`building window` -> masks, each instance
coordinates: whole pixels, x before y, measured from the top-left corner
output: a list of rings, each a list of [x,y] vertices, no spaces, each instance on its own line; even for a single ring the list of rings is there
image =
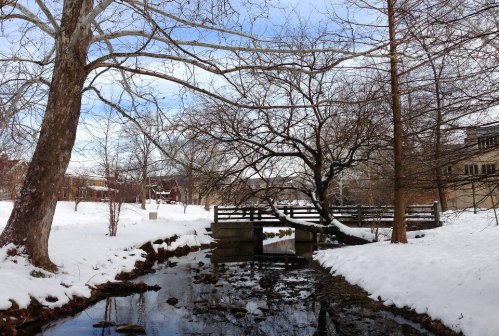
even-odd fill
[[[86,187],[80,187],[78,190],[78,198],[83,199],[87,198],[87,191]]]
[[[448,176],[452,175],[452,166],[448,166],[444,167],[442,173],[443,171],[443,174]]]
[[[494,147],[499,146],[499,135],[494,135],[496,136],[479,137],[478,140],[478,148],[481,149],[485,149]]]
[[[469,165],[465,165],[464,168],[464,174],[467,175],[478,175],[479,173],[478,165],[476,164],[471,164]]]
[[[488,175],[495,174],[496,170],[496,165],[494,164],[482,164],[481,169],[482,175]]]

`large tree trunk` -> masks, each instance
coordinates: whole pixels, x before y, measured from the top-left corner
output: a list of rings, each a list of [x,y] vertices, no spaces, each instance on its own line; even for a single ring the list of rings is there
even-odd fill
[[[394,136],[394,219],[391,243],[407,243],[405,214],[406,200],[405,201],[406,194],[404,177],[403,132],[402,127],[401,106],[399,84],[399,78],[397,65],[398,61],[397,56],[397,46],[395,28],[395,19],[394,0],[387,0],[388,7],[388,18],[390,49],[390,62],[391,88]]]
[[[436,175],[436,183],[442,212],[446,212],[448,208],[445,190],[446,188],[445,180],[442,174],[443,167],[442,166],[441,133],[441,126],[442,122],[441,109],[439,106],[437,112],[436,138],[435,141],[435,152],[434,157],[436,165],[435,173]],[[439,100],[439,96],[437,92],[437,100]]]
[[[56,56],[46,109],[38,142],[25,179],[21,194],[17,199],[6,227],[0,237],[0,246],[13,243],[21,248],[28,257],[33,265],[52,271],[58,270],[51,261],[48,254],[48,242],[57,201],[57,193],[62,183],[69,161],[74,142],[80,113],[82,90],[86,77],[85,63],[91,36],[89,27],[79,27],[79,20],[92,10],[92,0],[65,0],[61,23],[56,39]],[[71,36],[79,29],[78,39],[71,44]]]
[[[442,116],[442,99],[440,87],[440,79],[435,67],[433,61],[431,61],[432,70],[434,75],[436,100],[437,104],[437,116],[436,120],[434,158],[436,167],[435,171],[437,188],[442,212],[448,211],[447,201],[445,191],[445,181],[442,175]]]

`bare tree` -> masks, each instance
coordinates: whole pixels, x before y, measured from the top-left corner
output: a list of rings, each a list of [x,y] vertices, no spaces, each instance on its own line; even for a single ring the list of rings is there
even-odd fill
[[[74,211],[77,212],[78,208],[78,206],[85,197],[86,193],[86,182],[85,177],[79,175],[72,179],[72,188],[74,192]]]
[[[494,48],[495,31],[490,29],[495,5],[480,4],[464,0],[442,2],[429,0],[410,0],[398,1],[388,0],[384,2],[351,0],[347,2],[354,8],[370,12],[372,16],[355,21],[354,15],[341,18],[346,36],[354,35],[358,43],[379,43],[380,39],[389,42],[388,63],[382,58],[366,60],[366,67],[375,71],[368,71],[368,77],[377,79],[380,87],[378,99],[389,92],[392,124],[392,147],[394,202],[396,207],[392,242],[405,242],[405,205],[410,195],[420,191],[437,189],[441,200],[442,208],[446,210],[445,190],[447,181],[441,172],[448,163],[464,158],[450,151],[449,143],[455,135],[456,127],[462,127],[470,115],[482,112],[494,105],[494,96],[490,88],[498,59],[491,61],[491,57],[484,57],[486,51]],[[476,27],[472,32],[463,22],[469,23],[471,19]],[[484,40],[490,40],[490,46],[484,44]],[[385,84],[389,84],[389,89],[383,88]]]
[[[158,132],[157,121],[150,116],[145,115],[138,121],[142,126],[142,130],[138,128],[136,124],[128,122],[124,128],[127,138],[129,142],[129,146],[131,165],[130,169],[138,172],[138,180],[141,185],[140,200],[142,209],[146,209],[147,189],[147,178],[149,177],[150,173],[158,170],[158,159],[154,154],[155,146],[149,137],[158,138]],[[146,136],[143,131],[147,134]]]
[[[397,50],[396,25],[397,21],[395,7],[396,0],[387,0],[387,9],[390,49],[390,74],[391,94],[393,118],[394,160],[394,218],[393,228],[391,241],[394,243],[407,243],[405,216],[406,198],[405,192],[404,169],[403,134],[402,123],[402,108],[400,99],[399,76]]]
[[[92,131],[97,142],[97,155],[99,156],[100,166],[99,172],[104,175],[106,182],[106,187],[101,187],[104,197],[102,201],[107,202],[109,211],[109,223],[108,221],[109,236],[116,236],[118,228],[120,214],[125,195],[124,187],[127,181],[127,170],[122,160],[126,160],[122,155],[122,139],[116,138],[116,134],[119,134],[122,126],[114,120],[112,111],[108,110],[105,119],[100,119]]]
[[[263,109],[239,109],[228,106],[214,105],[209,108],[204,106],[190,115],[190,126],[223,144],[228,152],[236,153],[233,168],[236,179],[257,176],[265,180],[266,186],[259,194],[270,196],[271,190],[288,189],[298,190],[308,196],[323,219],[325,225],[329,225],[339,234],[339,230],[334,225],[334,218],[331,212],[332,198],[332,187],[341,172],[368,158],[367,146],[374,140],[381,123],[381,117],[377,110],[378,106],[371,98],[370,86],[363,84],[359,81],[348,81],[347,77],[337,72],[286,73],[281,71],[272,71],[262,74],[257,74],[245,80],[253,85],[252,92],[246,93],[264,106],[275,100],[283,101],[290,108],[269,110]],[[300,62],[307,68],[332,68],[336,60],[319,54],[301,57]],[[283,177],[295,176],[295,184],[278,186]],[[272,207],[275,197],[267,197],[267,204]],[[311,105],[311,108],[295,108],[295,106]],[[303,42],[304,47],[311,47]],[[258,194],[253,190],[252,195]]]
[[[225,91],[197,79],[195,75],[201,71],[215,75],[231,87],[235,84],[228,76],[233,71],[266,70],[270,64],[237,65],[227,59],[228,55],[239,60],[245,58],[244,54],[273,53],[303,54],[311,50],[297,49],[289,50],[265,38],[258,38],[243,30],[229,1],[200,1],[184,2],[128,0],[116,1],[68,0],[52,2],[37,1],[22,5],[21,1],[5,0],[0,3],[0,17],[4,30],[10,19],[19,32],[15,35],[20,46],[30,46],[5,55],[3,64],[18,64],[31,75],[12,91],[12,96],[23,95],[35,86],[46,89],[46,101],[43,105],[44,115],[36,148],[22,190],[6,227],[0,237],[0,245],[13,243],[23,250],[34,265],[53,271],[57,269],[48,256],[48,242],[56,201],[56,193],[60,186],[71,155],[81,110],[83,93],[91,99],[92,93],[102,98],[106,79],[118,78],[124,89],[128,104],[136,103],[133,87],[129,84],[144,78],[154,78],[171,82],[228,103],[249,107],[240,94],[224,95]],[[296,70],[295,64],[276,64],[282,69]],[[16,99],[11,99],[9,109],[22,108]],[[262,10],[253,5],[252,10]],[[107,102],[115,100],[108,96]]]
[[[477,41],[463,24],[463,10],[469,12],[470,8],[481,12],[480,17],[491,11],[490,6],[470,3],[465,1],[457,1],[446,4],[421,1],[426,10],[406,12],[402,18],[404,26],[411,27],[408,40],[405,44],[404,54],[421,55],[421,59],[416,62],[412,61],[404,75],[405,94],[410,97],[412,113],[411,119],[416,127],[406,134],[419,142],[418,157],[426,157],[427,164],[406,174],[411,181],[421,181],[420,187],[431,190],[436,186],[442,211],[448,208],[445,192],[447,185],[447,166],[470,155],[470,151],[456,152],[452,142],[456,143],[456,131],[468,122],[467,119],[478,116],[495,104],[497,94],[493,82],[495,62],[486,51],[492,47],[483,46],[476,49]],[[473,29],[477,30],[486,25],[482,22]]]

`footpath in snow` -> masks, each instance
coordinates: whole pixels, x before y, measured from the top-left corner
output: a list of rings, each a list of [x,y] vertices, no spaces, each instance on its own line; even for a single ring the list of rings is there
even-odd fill
[[[383,300],[385,304],[412,308],[418,313],[426,313],[434,319],[438,319],[451,328],[468,336],[499,336],[499,319],[497,315],[499,311],[499,228],[496,224],[493,211],[484,211],[476,214],[472,212],[446,213],[444,226],[437,229],[424,231],[425,237],[417,239],[410,239],[408,244],[392,244],[385,242],[320,251],[313,257],[325,267],[330,267],[332,273],[344,276],[346,280],[363,288],[376,300]]]
[[[62,306],[74,296],[89,297],[91,292],[89,287],[109,281],[114,281],[116,274],[132,271],[137,260],[143,260],[143,251],[138,248],[148,242],[176,235],[180,237],[168,247],[164,242],[164,249],[173,250],[180,246],[197,246],[211,243],[213,239],[205,234],[211,220],[211,214],[196,206],[188,206],[185,213],[182,205],[148,204],[148,210],[142,210],[138,204],[123,204],[116,237],[108,237],[108,203],[80,203],[75,213],[73,202],[58,202],[49,243],[49,254],[53,262],[60,268],[55,275],[30,266],[23,257],[11,257],[6,254],[10,246],[0,248],[0,310],[9,309],[14,301],[21,308],[27,307],[32,297],[48,307]],[[4,201],[0,203],[0,232],[4,228],[12,209],[12,202]],[[149,211],[158,211],[158,220],[148,220]],[[58,300],[52,303],[54,296]]]

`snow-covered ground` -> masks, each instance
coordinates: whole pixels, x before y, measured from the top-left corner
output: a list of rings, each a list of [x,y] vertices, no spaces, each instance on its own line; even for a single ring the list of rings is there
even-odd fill
[[[148,210],[142,210],[137,204],[124,204],[116,237],[107,236],[108,208],[107,203],[80,203],[75,213],[73,202],[58,202],[49,243],[49,254],[53,262],[59,266],[59,272],[55,274],[46,273],[29,265],[23,257],[7,257],[8,246],[0,249],[0,310],[8,309],[14,300],[21,308],[27,307],[32,296],[49,307],[60,306],[68,302],[72,296],[88,297],[90,293],[90,286],[113,280],[117,274],[133,270],[136,261],[143,260],[142,251],[137,248],[145,243],[178,235],[179,239],[167,248],[172,250],[179,246],[194,246],[210,243],[213,239],[206,235],[205,228],[209,226],[212,216],[200,207],[188,206],[185,213],[182,205],[148,204]],[[4,229],[12,208],[12,202],[0,202],[0,231]],[[149,211],[158,211],[158,220],[148,220]],[[58,298],[57,302],[50,302],[46,300],[48,296]]]
[[[408,244],[393,244],[383,242],[318,252],[314,258],[326,267],[330,267],[332,273],[342,275],[351,283],[361,286],[375,299],[381,299],[388,305],[393,304],[399,307],[409,307],[420,313],[425,313],[433,318],[442,320],[447,326],[468,336],[499,336],[499,319],[497,315],[499,311],[499,228],[496,224],[493,211],[484,211],[477,214],[470,212],[454,213],[450,212],[445,214],[446,223],[443,227],[433,230],[424,231],[425,237],[417,239],[410,239]]]
[[[314,257],[334,273],[343,275],[350,282],[359,285],[368,291],[371,297],[399,307],[409,307],[443,321],[448,326],[469,336],[488,336],[499,335],[499,320],[496,316],[499,309],[499,229],[490,210],[474,214],[470,212],[445,214],[446,223],[442,228],[422,232],[426,235],[418,239],[410,238],[407,245],[396,245],[383,242],[318,252]],[[180,239],[166,248],[171,249],[185,245],[195,246],[213,241],[205,232],[211,220],[211,215],[200,207],[189,206],[185,215],[182,205],[148,205],[148,210],[144,211],[137,205],[125,205],[120,221],[117,237],[107,237],[107,203],[80,203],[78,212],[74,212],[74,204],[69,202],[58,202],[50,240],[50,257],[60,267],[57,274],[46,273],[29,265],[22,257],[7,257],[8,247],[0,248],[0,310],[9,308],[14,300],[20,307],[27,307],[32,296],[49,307],[61,306],[74,296],[90,296],[89,286],[113,280],[118,273],[132,270],[136,261],[144,259],[138,247],[147,242],[178,235]],[[0,202],[0,231],[4,228],[12,208],[12,202]],[[148,220],[148,212],[158,210],[158,220]],[[57,302],[46,301],[48,296],[58,298]]]
[[[284,239],[293,239],[295,238],[295,234],[294,229],[290,228],[286,227],[268,227],[263,229],[264,232],[269,233],[273,233],[277,236],[263,240],[263,245],[267,245],[275,243],[283,240]],[[286,230],[291,229],[291,235],[287,235],[282,238],[279,237],[279,231]]]

